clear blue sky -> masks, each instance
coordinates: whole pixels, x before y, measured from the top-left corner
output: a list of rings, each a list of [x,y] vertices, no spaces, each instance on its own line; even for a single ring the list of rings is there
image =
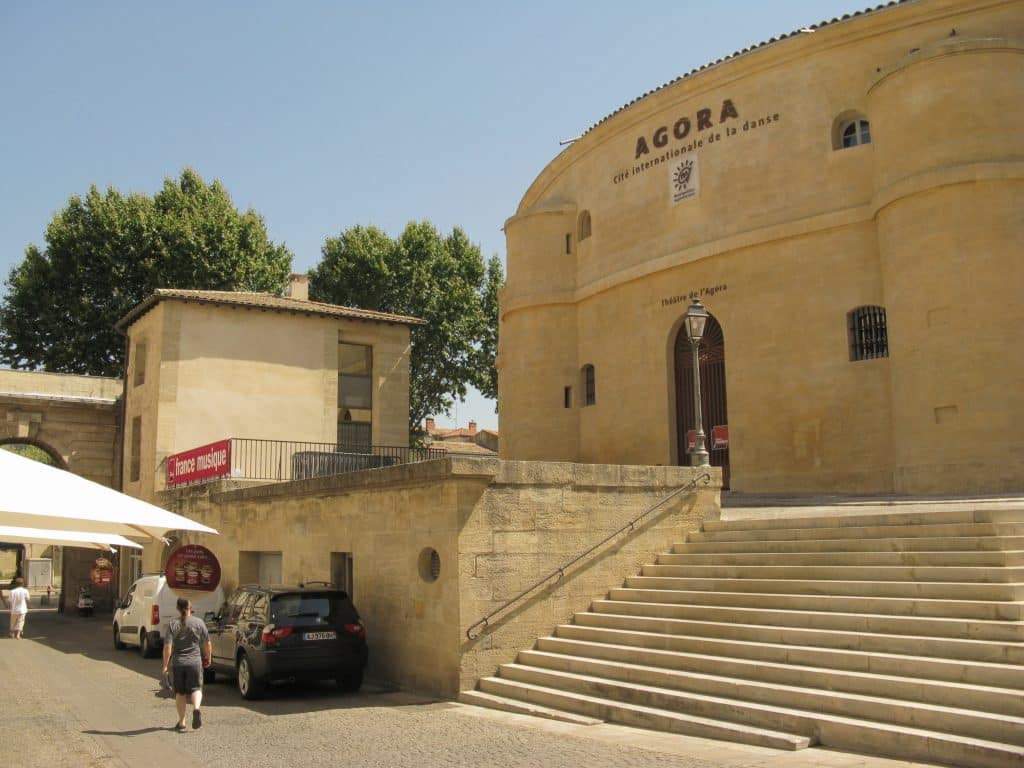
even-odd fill
[[[643,3],[518,0],[512,3],[313,2],[271,4],[257,1],[153,3],[4,0],[0,7],[0,263],[3,280],[31,242],[43,246],[45,226],[71,195],[85,193],[91,184],[151,194],[186,165],[223,182],[239,208],[253,208],[264,217],[272,240],[286,243],[295,254],[294,271],[305,271],[317,263],[324,238],[356,224],[373,224],[396,236],[410,220],[428,219],[444,231],[460,225],[487,256],[506,256],[502,226],[534,178],[560,150],[559,140],[573,138],[624,104],[694,68],[771,37],[869,6],[862,0],[774,0],[770,2],[652,1]],[[457,407],[458,424],[475,419],[481,427],[497,428],[494,404],[476,395]],[[456,424],[454,415],[437,417],[440,425]]]

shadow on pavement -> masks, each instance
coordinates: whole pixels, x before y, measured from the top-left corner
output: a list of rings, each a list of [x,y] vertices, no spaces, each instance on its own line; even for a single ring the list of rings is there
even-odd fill
[[[404,692],[397,688],[368,681],[357,693],[341,692],[332,681],[297,682],[293,684],[269,686],[263,699],[252,701],[243,699],[235,686],[235,679],[218,674],[215,682],[204,685],[203,707],[240,707],[269,716],[294,714],[314,711],[376,707],[396,707],[451,706],[446,702],[430,697]],[[143,676],[155,697],[166,697],[160,686],[161,658],[143,658],[136,647],[118,650],[113,647],[111,614],[98,614],[88,617],[57,613],[54,609],[30,610],[26,623],[26,640],[36,642],[65,654],[78,654],[94,660],[114,664]],[[136,732],[115,732],[115,734],[135,735]],[[152,728],[157,732],[167,728]]]
[[[96,735],[129,737],[134,736],[138,736],[156,732],[171,731],[176,731],[174,726],[168,727],[150,727],[132,730],[120,731],[104,730],[90,729],[80,731],[85,734]]]

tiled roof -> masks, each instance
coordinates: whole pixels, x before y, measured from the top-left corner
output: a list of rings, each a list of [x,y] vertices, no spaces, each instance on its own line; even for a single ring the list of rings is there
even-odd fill
[[[431,435],[437,439],[446,440],[457,437],[471,437],[477,433],[477,430],[471,430],[467,428],[457,428],[448,430],[442,429],[436,429],[431,432]]]
[[[785,39],[802,35],[806,29],[813,31],[860,16],[876,12],[908,2],[913,0],[892,0],[880,5],[819,22],[769,39],[740,50],[694,69],[662,85],[647,92],[617,109],[584,131],[581,137],[586,135],[605,122],[634,104],[678,82],[724,62],[767,46],[780,42]]]
[[[443,450],[447,453],[470,454],[486,456],[497,456],[497,452],[489,449],[484,446],[471,442],[441,441],[436,441],[429,446],[433,449]]]
[[[162,300],[176,300],[225,306],[237,306],[262,310],[301,313],[324,317],[339,317],[360,320],[398,324],[415,325],[424,324],[422,320],[412,317],[292,298],[275,296],[267,293],[226,291],[173,289],[161,288],[155,291],[115,324],[115,329],[124,330]]]

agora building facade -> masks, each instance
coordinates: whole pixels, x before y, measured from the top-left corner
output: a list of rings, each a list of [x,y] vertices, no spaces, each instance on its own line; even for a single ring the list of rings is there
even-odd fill
[[[932,494],[1018,490],[1024,477],[1024,303],[1022,139],[1024,124],[1024,10],[1020,2],[931,1],[896,3],[741,51],[652,91],[592,127],[541,171],[506,224],[509,278],[501,300],[499,375],[502,457],[512,459],[654,465],[686,464],[694,425],[692,351],[681,322],[692,297],[699,297],[712,316],[700,353],[703,423],[713,464],[723,467],[726,484],[738,491]]]

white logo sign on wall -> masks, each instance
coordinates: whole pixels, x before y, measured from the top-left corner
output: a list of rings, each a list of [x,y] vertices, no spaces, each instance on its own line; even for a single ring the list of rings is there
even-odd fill
[[[686,154],[672,168],[669,181],[670,185],[670,193],[673,204],[677,204],[685,200],[697,197],[699,190],[699,173],[698,156],[693,154]]]

